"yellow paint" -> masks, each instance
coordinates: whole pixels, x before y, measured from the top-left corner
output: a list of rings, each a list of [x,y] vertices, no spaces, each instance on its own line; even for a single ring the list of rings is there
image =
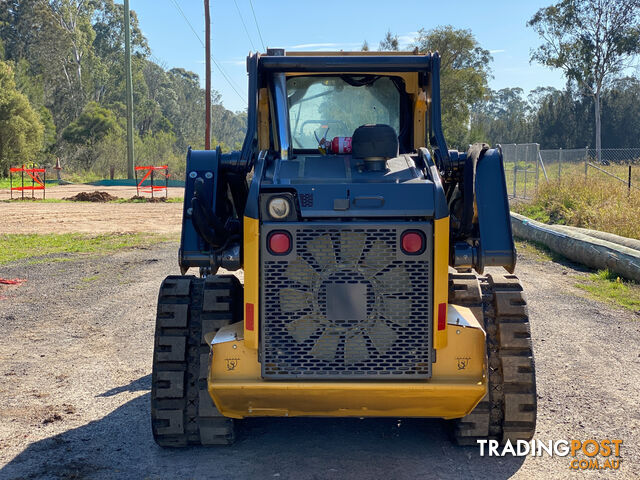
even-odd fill
[[[243,264],[244,268],[244,296],[245,308],[243,309],[245,326],[244,336],[247,348],[256,350],[258,348],[259,330],[259,247],[259,220],[244,216],[244,260]],[[254,307],[254,330],[247,330],[246,307],[246,303],[253,303]]]
[[[405,416],[420,417],[456,418],[468,414],[486,394],[486,370],[485,333],[469,309],[452,305],[449,309],[449,319],[460,324],[447,324],[448,334],[456,339],[445,348],[438,350],[431,379],[420,381],[281,381],[263,380],[256,350],[246,347],[246,340],[236,340],[213,345],[211,366],[208,386],[210,394],[222,414],[234,418],[257,416],[350,416],[361,417],[378,416],[401,417]]]
[[[444,380],[438,381],[433,380],[428,382],[391,383],[387,382],[314,382],[246,381],[240,382],[228,381],[210,384],[210,389],[217,407],[223,415],[233,418],[242,418],[254,416],[317,416],[340,417],[424,417],[459,418],[470,412],[486,393],[485,385],[481,383],[458,383]]]
[[[486,353],[485,342],[485,332],[469,308],[454,305],[448,305],[448,318],[447,333],[451,339],[446,347],[437,351],[436,361],[433,365],[432,376],[438,379],[449,379],[459,381],[463,379],[473,382],[481,381],[485,374]]]
[[[209,374],[212,381],[216,382],[220,379],[244,379],[259,380],[261,377],[261,370],[257,355],[257,350],[246,347],[246,339],[226,342],[213,345],[213,359]]]
[[[259,89],[258,102],[258,144],[260,150],[268,150],[270,146],[269,129],[269,104],[268,89],[266,88]]]
[[[441,303],[448,303],[448,277],[449,255],[449,216],[443,218],[434,220],[434,269],[433,284],[433,305],[434,311],[433,315],[434,341],[434,348],[438,350],[447,347],[447,329],[438,331],[438,305]]]

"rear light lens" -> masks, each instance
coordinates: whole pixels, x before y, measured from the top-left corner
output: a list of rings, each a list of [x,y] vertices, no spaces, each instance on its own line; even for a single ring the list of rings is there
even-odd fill
[[[437,329],[438,331],[445,330],[446,326],[447,318],[447,304],[445,303],[440,303],[438,306],[438,310]]]
[[[245,325],[246,329],[252,331],[254,330],[254,304],[252,303],[246,303],[245,306],[245,318],[246,316]]]
[[[419,231],[405,231],[401,237],[401,246],[402,250],[405,254],[412,255],[418,255],[424,252],[425,248],[425,241],[424,234]]]
[[[277,231],[271,233],[268,238],[268,249],[271,254],[276,255],[284,255],[288,254],[291,250],[292,244],[291,236],[288,232],[282,231]]]

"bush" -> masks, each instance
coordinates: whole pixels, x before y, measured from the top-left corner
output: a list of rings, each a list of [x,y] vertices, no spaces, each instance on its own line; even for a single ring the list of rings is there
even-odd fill
[[[553,181],[548,184],[540,184],[539,191],[531,203],[521,203],[512,205],[513,210],[531,218],[547,223],[568,225],[604,231],[632,238],[640,239],[640,191],[633,189],[629,192],[626,186],[603,177],[591,177],[586,181],[582,178],[565,178]]]

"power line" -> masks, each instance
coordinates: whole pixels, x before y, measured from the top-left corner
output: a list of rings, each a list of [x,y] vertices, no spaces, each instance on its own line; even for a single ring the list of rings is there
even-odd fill
[[[244,28],[245,32],[253,50],[255,51],[257,50],[254,45],[252,41],[245,23],[239,8],[236,0],[233,0],[235,5],[242,24]]]
[[[239,98],[245,102],[248,100],[240,94],[222,67],[213,56],[212,54],[210,57],[216,67],[220,72],[223,77]],[[204,49],[205,45],[201,37],[196,31],[179,5],[175,0],[169,0],[176,8],[179,12],[189,27]]]
[[[260,29],[255,13],[254,8],[252,4],[252,0],[249,0],[250,5],[254,20],[260,39],[263,49],[264,52],[266,52],[266,49]]]

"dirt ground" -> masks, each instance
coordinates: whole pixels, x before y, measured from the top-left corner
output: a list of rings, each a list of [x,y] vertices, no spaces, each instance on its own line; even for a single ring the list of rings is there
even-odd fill
[[[96,186],[83,184],[53,185],[47,184],[46,195],[46,199],[62,199],[71,197],[81,192],[106,191],[115,196],[127,199],[136,195],[136,186]],[[182,197],[184,192],[184,188],[170,187],[168,190],[168,197]],[[0,189],[0,200],[8,200],[12,197],[10,189]],[[42,191],[34,191],[35,198],[42,199]],[[20,192],[13,191],[13,198],[20,198]],[[159,193],[155,192],[154,196],[163,197],[165,192]],[[31,197],[31,192],[25,192],[25,197]],[[140,193],[140,195],[150,197],[150,193]]]
[[[574,286],[576,276],[587,275],[575,266],[540,261],[528,255],[519,257],[518,271],[528,294],[537,370],[539,412],[536,438],[544,441],[566,439],[623,439],[622,464],[618,472],[571,472],[568,457],[480,457],[478,447],[456,447],[450,442],[445,421],[412,419],[252,419],[240,422],[239,440],[232,447],[167,450],[157,447],[151,438],[149,397],[155,306],[159,284],[166,275],[178,273],[175,243],[163,243],[150,248],[122,251],[100,257],[81,256],[65,262],[50,261],[31,265],[25,260],[0,267],[0,278],[26,278],[26,283],[0,292],[5,298],[0,305],[0,479],[241,478],[316,479],[373,478],[411,479],[426,478],[520,479],[543,478],[637,478],[640,467],[640,351],[640,317],[586,298]]]
[[[106,233],[136,233],[143,232],[166,234],[180,233],[183,207],[182,202],[174,203],[105,203],[83,202],[48,203],[25,201],[14,201],[12,202],[0,202],[0,211],[1,233],[65,233],[72,232],[101,234]],[[81,192],[104,191],[121,198],[131,198],[135,193],[135,187],[89,187],[85,185],[66,185],[47,189],[47,198],[68,198]],[[176,197],[183,195],[184,190],[180,188],[170,188],[170,196]],[[4,192],[0,189],[0,200]]]

